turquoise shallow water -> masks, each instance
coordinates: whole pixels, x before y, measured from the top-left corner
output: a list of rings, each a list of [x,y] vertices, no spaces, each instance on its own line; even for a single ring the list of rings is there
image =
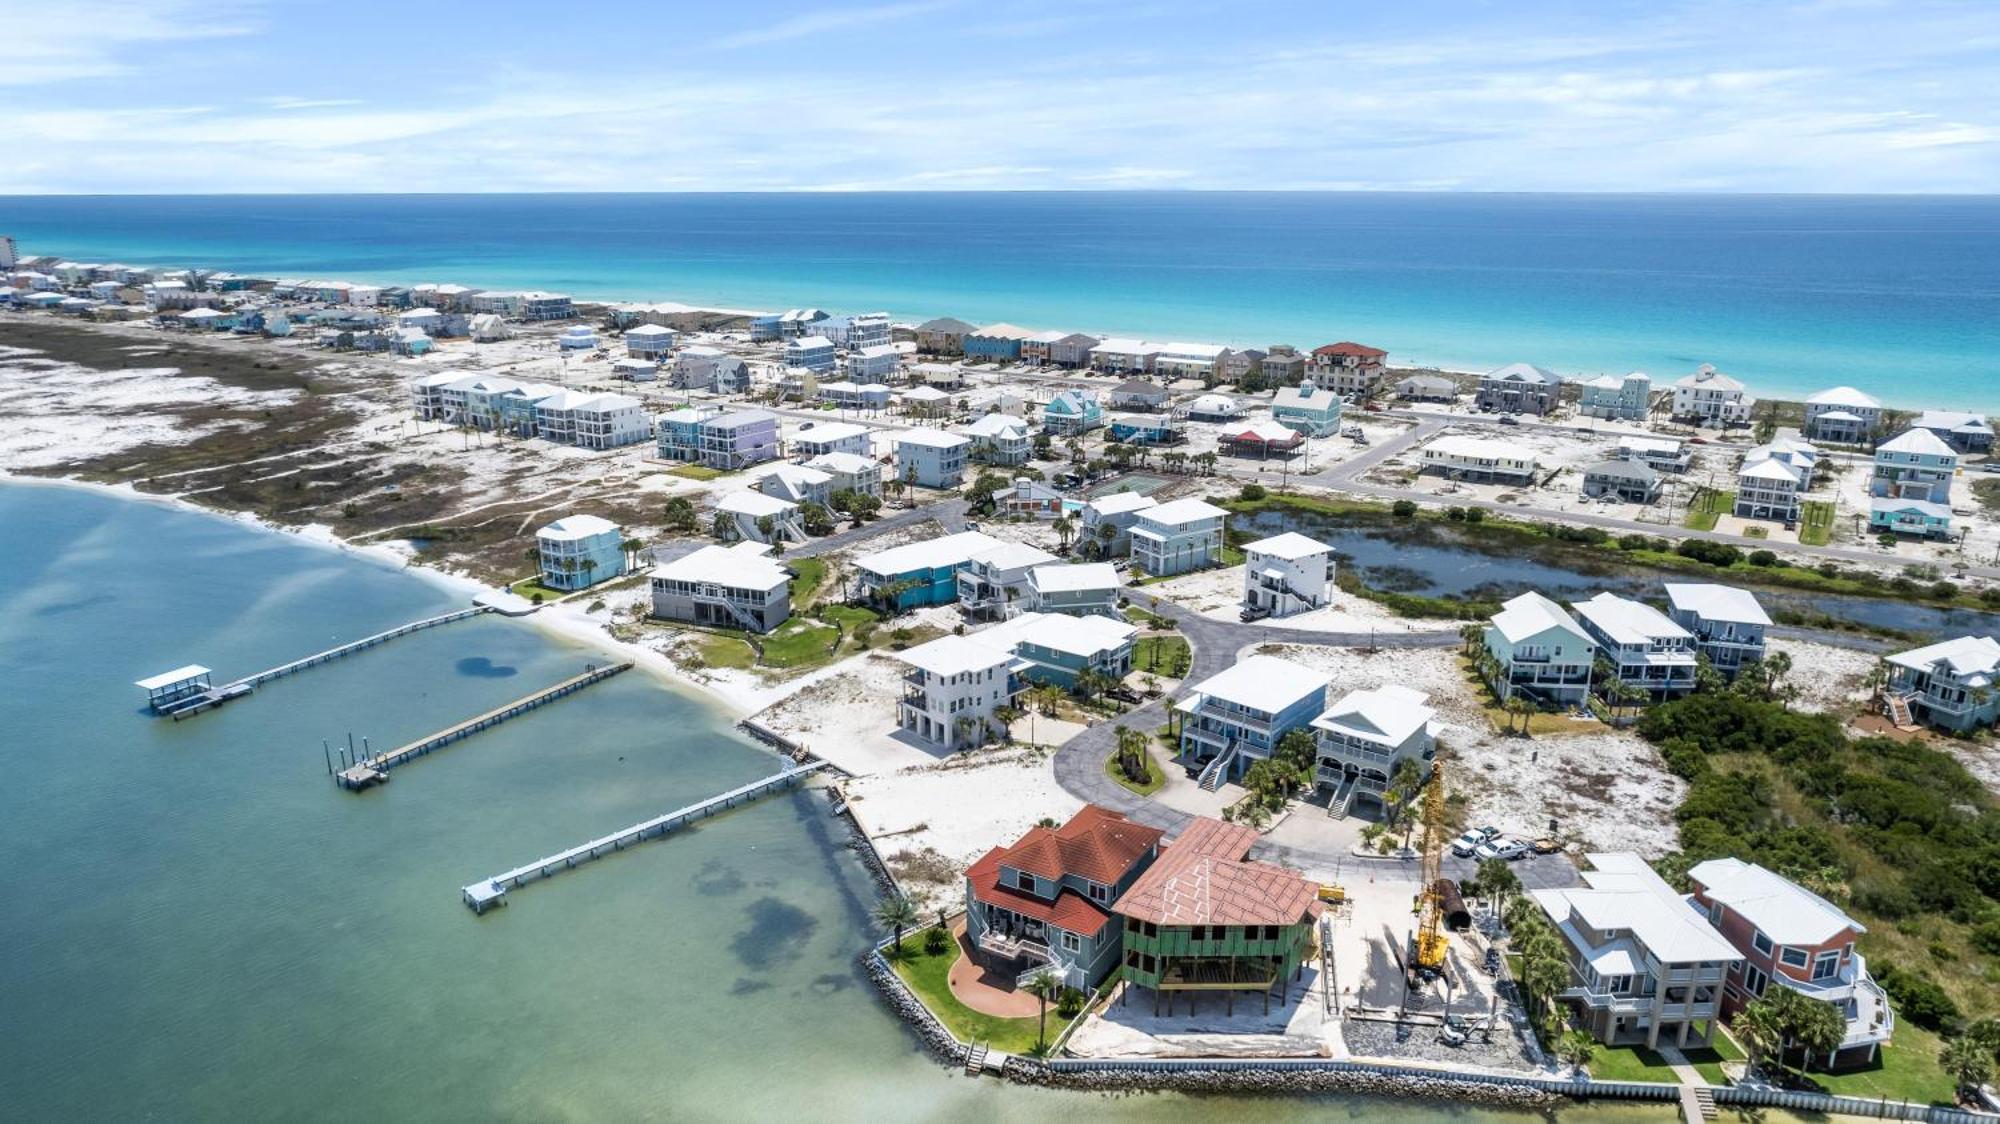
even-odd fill
[[[872,890],[817,797],[774,799],[516,893],[507,909],[476,919],[458,900],[460,884],[769,771],[777,763],[697,702],[633,673],[405,766],[388,786],[357,797],[325,777],[320,738],[407,739],[564,676],[600,654],[552,641],[520,623],[484,618],[416,635],[262,688],[251,697],[177,725],[144,717],[134,679],[193,659],[236,674],[451,606],[454,598],[404,572],[212,518],[76,490],[0,484],[0,548],[13,596],[0,624],[5,783],[0,795],[0,1119],[1042,1120],[1073,1111],[1111,1119],[1263,1119],[1305,1115],[1401,1120],[1527,1120],[1406,1102],[1085,1096],[967,1080],[925,1060],[853,966]],[[1569,1119],[1665,1119],[1664,1111],[1592,1107]]]
[[[583,295],[778,309],[801,305],[931,316],[1258,346],[1357,339],[1390,349],[1395,360],[1479,369],[1522,360],[1574,374],[1647,369],[1660,384],[1710,361],[1768,396],[1800,396],[1834,384],[1853,384],[1896,404],[2000,411],[2000,197],[1109,193],[778,194],[197,197],[0,197],[0,232],[16,234],[25,249],[87,259],[236,268],[278,274],[560,289]]]

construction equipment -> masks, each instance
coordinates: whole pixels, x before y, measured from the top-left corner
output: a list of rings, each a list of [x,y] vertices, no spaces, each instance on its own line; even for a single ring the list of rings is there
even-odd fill
[[[1317,892],[1319,900],[1328,904],[1338,906],[1344,904],[1348,898],[1343,886],[1336,884],[1322,884]]]
[[[1432,977],[1443,969],[1448,941],[1442,930],[1444,904],[1440,890],[1442,854],[1445,843],[1446,823],[1446,805],[1443,763],[1439,761],[1435,766],[1423,797],[1422,822],[1424,836],[1417,906],[1419,917],[1411,938],[1410,967],[1413,973],[1424,978]]]

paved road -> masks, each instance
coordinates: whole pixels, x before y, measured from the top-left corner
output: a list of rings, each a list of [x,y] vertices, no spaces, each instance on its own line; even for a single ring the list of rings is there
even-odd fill
[[[942,524],[949,534],[965,530],[968,505],[963,499],[948,499],[916,507],[892,510],[873,521],[792,547],[786,551],[786,557],[812,557],[837,552],[874,538],[933,519]]]

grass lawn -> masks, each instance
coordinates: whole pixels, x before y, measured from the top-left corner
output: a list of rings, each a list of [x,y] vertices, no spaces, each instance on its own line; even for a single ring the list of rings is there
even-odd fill
[[[707,635],[697,642],[696,647],[705,663],[710,667],[745,669],[752,667],[756,660],[756,652],[747,641],[737,636],[721,635]]]
[[[558,590],[543,585],[536,576],[518,581],[508,588],[517,595],[533,601],[539,593],[543,602],[552,602],[570,595],[570,591]]]
[[[1799,540],[1802,545],[1827,545],[1831,537],[1834,520],[1834,505],[1824,501],[1804,501],[1801,506],[1801,521],[1799,527]]]
[[[1105,771],[1122,786],[1141,796],[1149,796],[1156,792],[1163,786],[1166,778],[1157,761],[1148,752],[1144,758],[1148,774],[1148,780],[1142,784],[1136,783],[1126,776],[1118,763],[1118,755],[1115,750],[1106,758]]]
[[[1662,1055],[1641,1046],[1608,1046],[1599,1044],[1588,1068],[1593,1079],[1600,1081],[1628,1081],[1678,1083],[1679,1079],[1671,1066]]]
[[[1733,491],[1714,490],[1703,493],[1700,499],[1690,505],[1687,511],[1685,525],[1688,529],[1703,530],[1713,530],[1720,515],[1729,514],[1733,509],[1735,495]]]
[[[796,668],[823,664],[832,658],[840,633],[834,626],[817,624],[803,618],[793,618],[771,632],[763,641],[763,665],[780,668]]]
[[[1143,636],[1137,643],[1133,660],[1133,670],[1142,672],[1173,677],[1177,671],[1191,665],[1191,650],[1188,642],[1182,635]]]
[[[874,611],[863,607],[839,604],[830,604],[818,607],[816,614],[820,619],[841,625],[850,633],[862,626],[880,620],[880,615]]]
[[[696,464],[684,464],[667,470],[667,474],[700,481],[712,480],[727,474],[724,470]]]
[[[1124,612],[1128,620],[1143,627],[1166,627],[1168,623],[1166,618],[1157,615],[1139,607],[1135,604],[1125,606]]]
[[[809,557],[792,560],[790,565],[798,574],[791,580],[789,595],[795,612],[801,611],[805,606],[809,605],[824,579],[827,564],[822,558]]]
[[[963,1041],[985,1041],[992,1049],[1017,1054],[1029,1054],[1038,1041],[1038,1020],[998,1018],[973,1011],[950,994],[947,974],[960,953],[955,943],[944,954],[933,956],[923,951],[921,933],[905,937],[903,959],[891,961],[898,975],[954,1035]],[[1057,1029],[1060,1023],[1051,1011],[1051,1030]]]
[[[1728,1061],[1741,1061],[1745,1055],[1735,1042],[1719,1030],[1714,1036],[1714,1046],[1707,1048],[1691,1047],[1683,1051],[1689,1061],[1708,1083],[1715,1085],[1727,1084],[1728,1080],[1722,1069],[1722,1063]]]
[[[1919,1104],[1950,1103],[1954,1092],[1953,1081],[1937,1062],[1941,1044],[1936,1035],[1910,1023],[1899,1021],[1894,1030],[1893,1040],[1882,1048],[1879,1066],[1836,1074],[1812,1073],[1807,1076],[1834,1095],[1909,1101]]]

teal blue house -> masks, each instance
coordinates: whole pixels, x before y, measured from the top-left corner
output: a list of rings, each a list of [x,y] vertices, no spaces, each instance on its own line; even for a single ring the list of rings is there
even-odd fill
[[[1277,391],[1272,408],[1274,420],[1306,436],[1322,437],[1339,431],[1342,414],[1342,402],[1340,396],[1332,391],[1321,389],[1308,382],[1296,387],[1282,387]]]
[[[1057,392],[1044,408],[1044,428],[1046,432],[1060,436],[1075,436],[1104,425],[1103,408],[1094,392],[1071,389]]]
[[[1100,616],[1076,617],[1043,613],[1026,613],[974,635],[975,639],[992,647],[1011,650],[1016,660],[1016,674],[1031,682],[1073,689],[1082,673],[1091,670],[1112,679],[1122,679],[1131,672],[1138,634],[1137,627],[1119,618]]]
[[[1932,539],[1950,539],[1951,510],[1947,505],[1923,500],[1879,497],[1871,500],[1869,525],[1871,533],[1881,534],[1885,533]]]
[[[1180,421],[1169,413],[1123,415],[1113,418],[1107,432],[1110,440],[1133,445],[1171,445],[1184,440],[1185,436]]]
[[[931,540],[914,542],[860,558],[855,563],[859,598],[890,597],[893,608],[898,612],[921,607],[959,602],[958,575],[975,554],[1003,545],[1000,541],[978,531],[967,531]]]
[[[566,591],[581,590],[621,575],[625,570],[624,534],[616,524],[597,516],[577,515],[561,518],[537,531],[537,547],[540,564],[540,583],[548,588]]]

